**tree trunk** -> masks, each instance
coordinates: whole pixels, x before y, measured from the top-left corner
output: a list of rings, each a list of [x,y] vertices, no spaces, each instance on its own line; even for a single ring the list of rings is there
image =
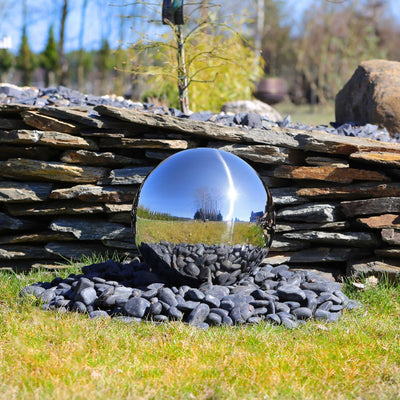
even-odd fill
[[[83,42],[84,36],[85,18],[88,1],[89,0],[84,0],[81,11],[81,20],[79,36],[79,41],[78,64],[77,72],[78,78],[78,86],[80,91],[83,92],[84,90],[83,84],[84,80],[84,76],[83,53]]]
[[[177,25],[175,28],[175,33],[178,52],[177,50],[178,74],[178,87],[180,107],[182,112],[186,114],[190,112],[189,106],[188,85],[188,78],[186,61],[185,56],[185,43],[183,39],[182,34],[181,26]]]
[[[68,66],[66,60],[64,49],[65,33],[65,28],[66,20],[68,12],[68,0],[63,0],[63,4],[61,18],[60,32],[59,41],[59,58],[60,62],[58,74],[58,79],[59,85],[66,85],[66,82]]]

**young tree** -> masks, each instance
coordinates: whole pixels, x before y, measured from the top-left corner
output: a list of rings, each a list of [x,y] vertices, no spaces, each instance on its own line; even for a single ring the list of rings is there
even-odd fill
[[[24,24],[22,31],[22,35],[20,48],[16,60],[16,68],[22,72],[22,85],[30,85],[32,80],[33,73],[37,65],[35,55],[31,50],[28,39],[26,27]]]
[[[40,56],[40,66],[45,69],[46,74],[45,77],[45,84],[47,87],[55,84],[55,75],[57,71],[59,59],[58,60],[57,44],[55,40],[54,33],[54,29],[52,24],[49,29],[48,38],[45,49]]]
[[[7,81],[6,77],[13,64],[14,59],[13,55],[9,50],[5,49],[0,49],[0,78],[1,82],[5,82]]]
[[[113,67],[112,57],[112,53],[109,42],[106,38],[103,38],[101,46],[98,53],[98,60],[97,64],[101,77],[101,91],[107,92],[106,84],[109,74]]]
[[[172,14],[164,13],[163,23],[169,26],[169,31],[158,40],[153,40],[143,37],[131,46],[131,54],[135,55],[133,73],[153,76],[151,80],[160,91],[166,88],[171,88],[171,82],[175,80],[181,109],[185,113],[189,113],[189,88],[192,93],[197,92],[195,86],[209,84],[206,90],[201,91],[206,94],[206,102],[197,99],[197,95],[191,96],[191,108],[195,110],[193,99],[196,97],[197,105],[203,109],[217,99],[212,105],[212,110],[226,101],[241,98],[250,98],[254,84],[262,74],[262,69],[255,66],[254,51],[239,33],[210,10],[217,8],[216,4],[208,3],[208,17],[205,21],[201,14],[203,2],[191,3],[192,7],[188,7],[189,13],[185,18],[185,25],[176,22],[182,20],[180,8],[174,10],[173,6],[175,2],[166,1],[172,6]],[[153,62],[146,65],[142,64],[145,57]]]

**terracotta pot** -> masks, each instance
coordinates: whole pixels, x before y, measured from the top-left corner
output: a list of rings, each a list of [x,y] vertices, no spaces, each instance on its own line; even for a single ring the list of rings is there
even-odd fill
[[[281,78],[262,78],[258,84],[256,90],[253,94],[259,100],[269,104],[275,104],[283,101],[288,92],[287,84],[285,80]]]

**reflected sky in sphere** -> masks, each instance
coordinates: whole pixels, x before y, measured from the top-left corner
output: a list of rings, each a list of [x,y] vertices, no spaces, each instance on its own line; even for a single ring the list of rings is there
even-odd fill
[[[267,200],[267,192],[261,180],[253,168],[237,156],[221,150],[205,148],[198,148],[180,152],[171,156],[150,173],[142,186],[138,203],[138,207],[159,213],[164,213],[178,218],[199,219],[211,219],[227,221],[250,221],[253,213],[264,213]]]

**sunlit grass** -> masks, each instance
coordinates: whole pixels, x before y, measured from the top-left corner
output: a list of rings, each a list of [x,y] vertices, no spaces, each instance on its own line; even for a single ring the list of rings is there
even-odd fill
[[[232,225],[227,222],[211,221],[204,222],[202,221],[167,221],[138,218],[136,222],[137,226],[136,231],[140,242],[145,242],[150,243],[162,241],[168,241],[174,243],[179,243],[183,242],[192,244],[199,243],[209,244],[219,243],[236,244],[251,243],[258,246],[265,246],[262,229],[258,226],[252,223],[244,222],[234,222]]]
[[[299,122],[313,126],[321,124],[329,126],[330,122],[334,122],[335,120],[334,103],[325,106],[319,105],[312,106],[308,104],[300,105],[296,105],[290,102],[283,102],[272,106],[277,109],[281,113],[282,117],[290,115],[292,122]]]
[[[33,298],[22,300],[18,295],[21,288],[35,281],[50,281],[56,276],[80,272],[77,266],[58,272],[40,270],[24,275],[18,275],[6,272],[0,273],[0,398],[33,399],[194,399],[398,399],[400,395],[400,285],[385,283],[361,292],[348,285],[346,291],[352,297],[362,301],[366,308],[344,314],[338,323],[309,322],[294,331],[265,324],[248,326],[211,328],[206,331],[196,329],[181,323],[155,324],[127,324],[114,320],[91,320],[85,315],[71,313],[43,312]]]

